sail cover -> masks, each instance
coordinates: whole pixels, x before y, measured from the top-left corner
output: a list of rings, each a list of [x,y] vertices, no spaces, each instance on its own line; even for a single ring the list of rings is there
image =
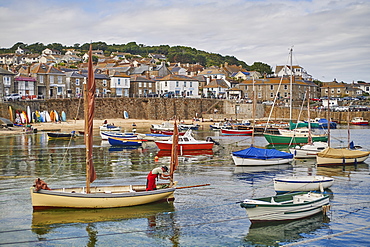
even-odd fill
[[[289,159],[293,158],[293,154],[288,153],[284,152],[274,149],[268,149],[253,147],[253,146],[246,149],[234,152],[233,151],[233,155],[241,158],[260,159],[264,160],[271,159],[275,159],[280,158],[285,159]]]
[[[351,158],[357,158],[364,157],[370,154],[370,152],[368,151],[353,150],[345,149],[336,149],[328,147],[324,150],[318,153],[317,156],[325,158],[332,158],[336,159]]]

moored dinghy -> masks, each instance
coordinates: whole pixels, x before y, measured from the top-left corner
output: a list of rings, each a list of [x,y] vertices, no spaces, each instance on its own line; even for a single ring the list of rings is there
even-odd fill
[[[246,209],[249,218],[251,222],[272,221],[279,221],[300,219],[322,212],[326,212],[329,204],[329,196],[323,194],[308,192],[299,192],[297,193],[292,193],[267,197],[252,199],[245,199],[240,205],[241,207]]]
[[[321,176],[287,176],[289,177],[275,178],[274,179],[274,187],[276,192],[279,193],[293,192],[302,191],[322,191],[330,187],[334,183],[334,179],[329,177]]]
[[[280,151],[275,149],[269,149],[259,148],[252,146],[246,149],[238,151],[232,153],[232,157],[236,166],[247,166],[268,165],[272,165],[285,164],[290,163],[293,159],[293,155],[289,153]]]
[[[360,163],[365,161],[368,157],[370,153],[369,151],[352,150],[344,148],[336,149],[328,147],[324,150],[318,153],[316,159],[317,165],[327,166],[334,165],[348,165]]]

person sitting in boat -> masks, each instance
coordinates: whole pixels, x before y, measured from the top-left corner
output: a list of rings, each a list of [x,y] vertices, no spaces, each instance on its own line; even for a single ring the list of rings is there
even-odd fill
[[[34,183],[35,191],[38,191],[42,189],[45,190],[51,190],[47,185],[47,183],[42,180],[39,178],[35,180],[35,185]]]
[[[104,120],[103,124],[108,124],[108,121],[106,120]]]
[[[164,172],[168,172],[168,168],[167,166],[164,166],[155,168],[152,171],[151,170],[147,177],[146,190],[147,191],[156,190],[156,178],[158,181],[158,175],[159,177],[159,178],[167,180],[170,179],[170,175],[164,174]]]

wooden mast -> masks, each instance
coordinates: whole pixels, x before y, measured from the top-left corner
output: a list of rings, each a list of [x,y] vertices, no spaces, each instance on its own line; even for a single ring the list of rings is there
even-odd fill
[[[170,169],[170,187],[172,187],[174,183],[173,178],[174,171],[177,169],[178,165],[178,133],[177,120],[175,116],[174,129],[173,134],[171,154]]]
[[[87,84],[85,84],[85,88],[86,88],[84,97],[85,119],[84,118],[85,124],[85,136],[86,158],[86,193],[90,193],[90,184],[96,179],[96,175],[95,170],[93,164],[93,144],[92,146],[93,138],[93,127],[95,92],[95,83],[93,67],[92,58],[92,45],[90,44],[89,54],[88,69],[88,77]]]

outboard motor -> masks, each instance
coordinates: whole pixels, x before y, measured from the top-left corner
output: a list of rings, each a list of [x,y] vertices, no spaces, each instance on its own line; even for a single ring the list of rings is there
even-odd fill
[[[216,145],[220,145],[218,144],[220,143],[214,140],[210,137],[208,137],[207,136],[206,141],[211,142],[212,142]]]

